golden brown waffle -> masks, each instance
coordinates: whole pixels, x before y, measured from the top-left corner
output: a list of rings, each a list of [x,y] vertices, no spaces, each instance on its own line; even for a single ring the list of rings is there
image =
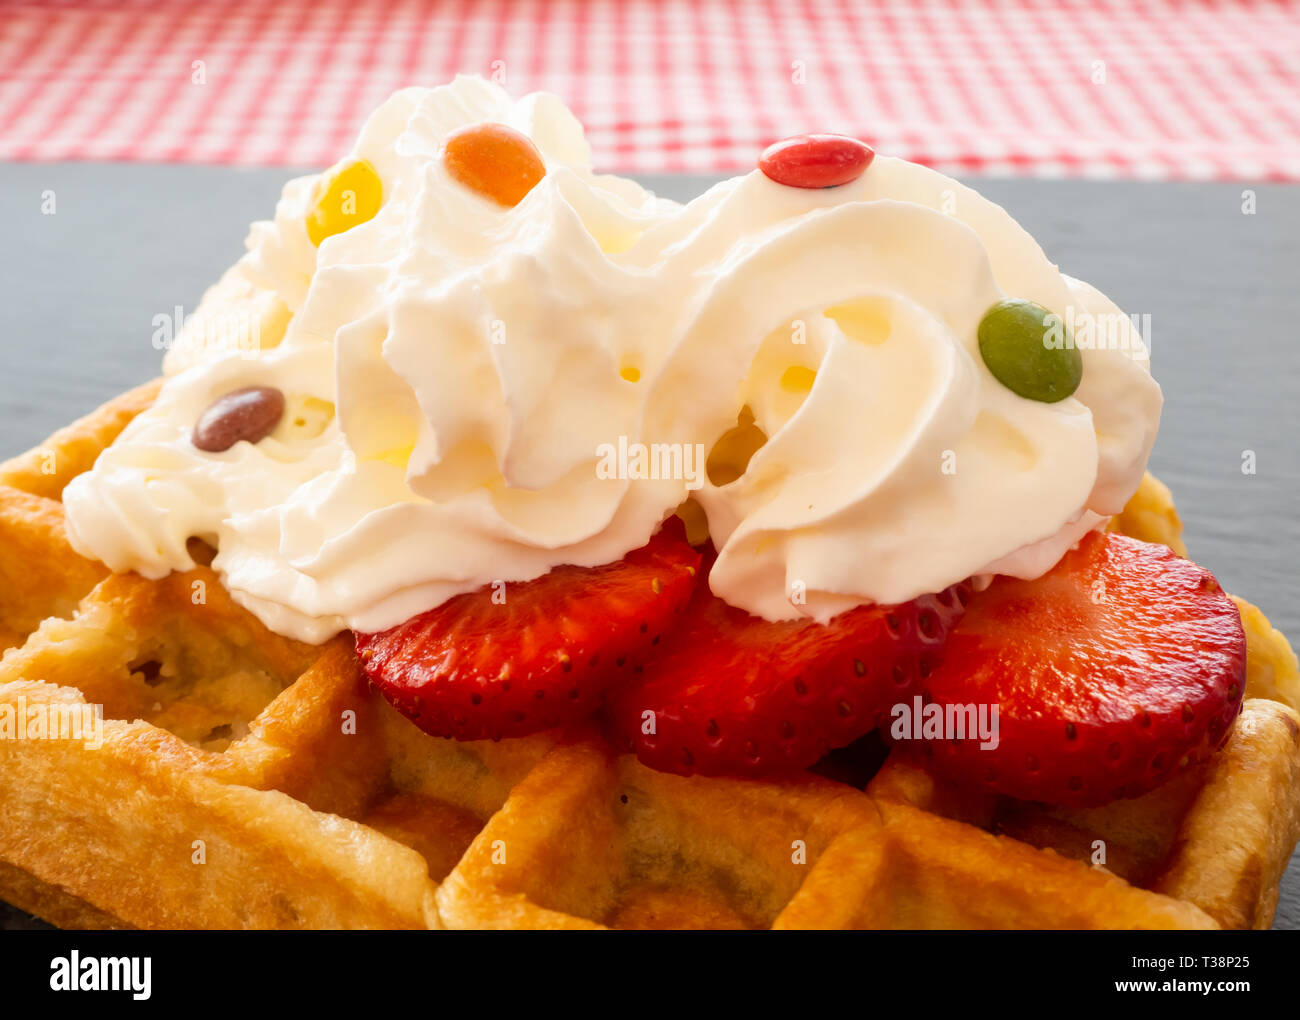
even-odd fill
[[[1221,753],[1151,795],[1089,811],[1065,811],[1002,798],[965,796],[928,775],[922,760],[896,750],[865,787],[809,774],[782,783],[675,777],[650,771],[585,732],[464,745],[423,735],[367,689],[345,635],[317,648],[276,636],[233,602],[208,567],[152,583],[134,575],[112,575],[73,552],[64,535],[60,493],[156,392],[152,386],[129,393],[0,468],[0,710],[46,717],[86,704],[103,706],[102,745],[83,739],[0,739],[0,897],[68,927],[991,927],[1267,927],[1281,876],[1300,831],[1300,673],[1288,643],[1254,607],[1241,603],[1249,642],[1248,701]],[[1164,486],[1149,478],[1116,524],[1136,536],[1181,547],[1177,517]]]

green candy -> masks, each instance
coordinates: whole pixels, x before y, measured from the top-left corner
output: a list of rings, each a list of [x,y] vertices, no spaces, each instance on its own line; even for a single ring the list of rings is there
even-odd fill
[[[979,349],[984,362],[995,378],[1013,392],[1025,398],[1047,403],[1059,402],[1073,394],[1080,384],[1083,370],[1082,356],[1060,318],[1036,303],[1018,299],[1008,299],[993,305],[981,319],[978,329]]]

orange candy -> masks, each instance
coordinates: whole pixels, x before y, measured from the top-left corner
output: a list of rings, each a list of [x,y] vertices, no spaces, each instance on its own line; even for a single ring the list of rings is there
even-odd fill
[[[461,184],[506,207],[516,206],[545,175],[545,165],[539,152],[530,139],[518,131],[498,123],[483,123],[462,128],[447,137],[443,151],[444,162],[450,175]]]

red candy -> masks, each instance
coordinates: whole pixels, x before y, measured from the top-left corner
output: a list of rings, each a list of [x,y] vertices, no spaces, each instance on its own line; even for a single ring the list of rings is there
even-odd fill
[[[779,184],[797,188],[814,189],[833,187],[849,183],[861,177],[875,156],[873,148],[858,140],[847,136],[828,134],[794,136],[777,142],[767,148],[760,157],[758,166],[768,178]]]

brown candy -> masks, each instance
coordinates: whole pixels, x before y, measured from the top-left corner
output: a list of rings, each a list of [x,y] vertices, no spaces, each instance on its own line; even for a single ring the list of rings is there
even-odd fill
[[[206,452],[223,452],[241,440],[256,443],[270,433],[280,421],[285,409],[285,397],[279,389],[266,386],[251,386],[232,391],[215,400],[199,418],[193,430],[192,441],[195,447]]]

